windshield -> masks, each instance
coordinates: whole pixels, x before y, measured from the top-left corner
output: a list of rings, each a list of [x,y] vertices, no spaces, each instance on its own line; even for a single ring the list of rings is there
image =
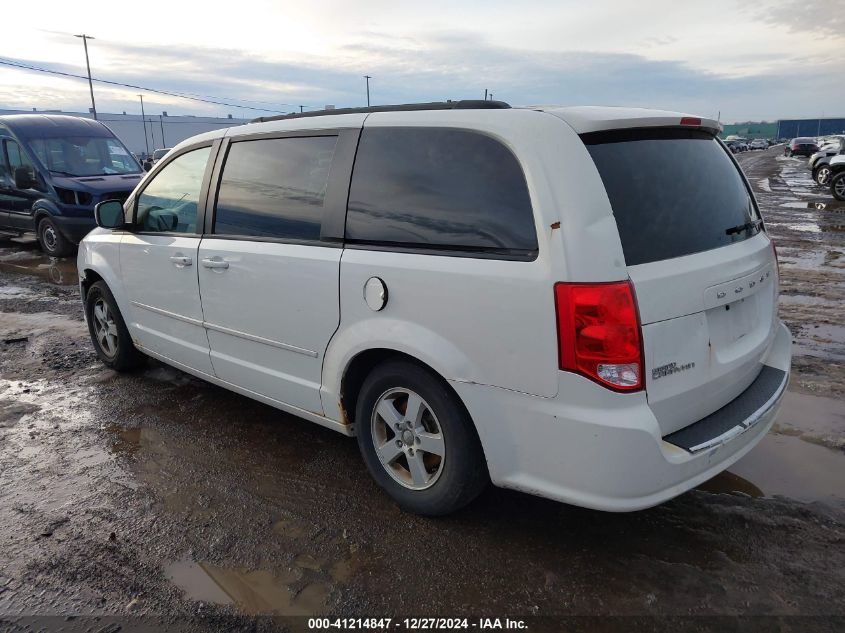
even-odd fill
[[[717,248],[747,239],[760,231],[759,217],[743,178],[728,154],[711,134],[694,130],[653,128],[600,132],[581,135],[603,180],[618,227],[627,265],[634,265],[674,258]]]
[[[32,139],[28,142],[32,150],[47,169],[54,173],[75,177],[140,173],[142,169],[135,159],[117,138],[111,137],[62,137],[60,138],[42,138]]]

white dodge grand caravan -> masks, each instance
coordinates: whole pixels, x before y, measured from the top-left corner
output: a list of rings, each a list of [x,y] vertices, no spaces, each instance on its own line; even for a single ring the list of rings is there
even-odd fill
[[[447,514],[472,500],[488,482],[565,502],[608,511],[630,511],[659,504],[716,475],[752,449],[772,425],[789,377],[791,335],[777,317],[778,272],[775,252],[746,179],[717,135],[717,122],[670,112],[596,107],[511,108],[499,102],[446,102],[277,117],[194,137],[174,148],[141,182],[125,204],[105,201],[97,207],[98,226],[80,245],[78,266],[87,322],[99,357],[110,367],[125,371],[149,355],[186,372],[345,434],[356,435],[365,463],[378,484],[406,510],[429,515]]]

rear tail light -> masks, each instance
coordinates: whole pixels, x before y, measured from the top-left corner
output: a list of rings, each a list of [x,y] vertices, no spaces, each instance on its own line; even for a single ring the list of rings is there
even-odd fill
[[[619,282],[590,284],[572,283],[557,283],[554,288],[557,317],[559,360],[560,369],[581,374],[608,388],[621,391],[634,391],[643,388],[643,363],[640,324],[633,289],[630,282]]]
[[[680,125],[684,125],[699,126],[702,124],[702,119],[695,117],[683,117],[680,121]]]

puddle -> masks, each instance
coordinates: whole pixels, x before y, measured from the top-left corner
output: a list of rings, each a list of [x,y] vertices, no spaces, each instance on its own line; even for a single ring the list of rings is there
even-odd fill
[[[794,202],[785,202],[778,205],[782,208],[804,209],[819,210],[826,210],[836,212],[844,212],[843,205],[831,202],[811,201],[812,202],[796,201]]]
[[[115,441],[111,448],[112,452],[118,454],[131,455],[136,453],[140,449],[145,429],[141,427],[126,428],[116,425],[110,425],[104,428],[108,431],[116,435]]]
[[[59,285],[74,285],[78,283],[76,264],[74,258],[55,258],[44,255],[37,250],[22,250],[0,249],[0,271],[32,275],[45,279],[51,283]]]
[[[808,305],[817,306],[825,306],[838,309],[841,305],[840,301],[833,300],[820,297],[802,294],[785,294],[782,290],[778,298],[780,305],[795,305],[804,306]]]
[[[789,224],[771,221],[767,223],[770,227],[774,226],[781,227],[794,231],[816,233],[821,233],[822,230],[817,223],[813,222],[805,224],[799,224],[793,223]]]
[[[249,615],[267,614],[284,615],[315,615],[325,611],[327,600],[331,591],[328,585],[318,582],[304,583],[302,570],[272,572],[265,570],[249,570],[241,568],[227,568],[190,561],[180,561],[165,567],[165,575],[185,593],[187,597],[193,600],[224,605],[233,605]]]
[[[783,496],[803,502],[821,501],[839,504],[845,503],[845,453],[814,444],[797,437],[770,433],[751,452],[730,468],[731,474],[753,483],[767,496]]]
[[[749,481],[729,471],[726,471],[696,487],[696,489],[712,493],[721,494],[742,493],[757,498],[765,496],[761,489]]]
[[[716,493],[740,492],[754,497],[769,496],[783,496],[803,502],[821,501],[834,504],[845,504],[845,452],[842,447],[845,430],[845,405],[839,400],[788,391],[773,430],[750,452],[725,472],[699,486],[698,489]]]

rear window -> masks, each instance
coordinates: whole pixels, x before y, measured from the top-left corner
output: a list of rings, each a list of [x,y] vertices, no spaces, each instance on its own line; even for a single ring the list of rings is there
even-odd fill
[[[534,259],[538,246],[529,192],[521,166],[510,150],[497,140],[480,133],[457,129],[397,128],[365,128],[360,139],[350,189],[346,227],[347,241],[392,247],[446,251],[456,254],[478,254],[508,259]]]
[[[717,248],[748,239],[760,231],[759,216],[739,171],[724,148],[708,133],[694,130],[656,128],[624,130],[584,134],[582,138],[601,176],[615,216],[627,265],[634,265],[675,258]]]

